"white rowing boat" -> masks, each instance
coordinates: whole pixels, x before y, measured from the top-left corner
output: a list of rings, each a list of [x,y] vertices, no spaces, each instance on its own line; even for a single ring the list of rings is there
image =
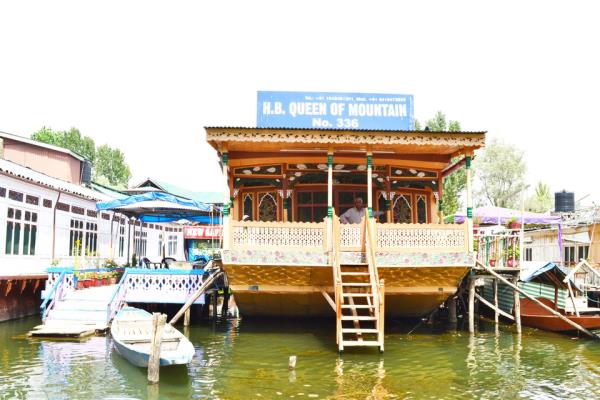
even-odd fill
[[[120,311],[112,321],[111,332],[115,346],[120,355],[136,366],[147,368],[150,356],[152,329],[152,315],[144,310],[130,307],[126,307]],[[190,363],[195,353],[192,343],[180,332],[169,324],[165,324],[162,339],[160,354],[160,366]]]

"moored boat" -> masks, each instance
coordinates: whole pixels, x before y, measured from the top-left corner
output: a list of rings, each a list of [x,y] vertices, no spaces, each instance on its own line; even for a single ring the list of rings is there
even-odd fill
[[[525,298],[521,300],[521,321],[523,325],[544,330],[560,332],[575,331],[574,327],[558,317],[546,310],[530,299]],[[556,310],[570,320],[587,329],[600,329],[600,314],[584,314],[579,316],[566,314],[563,309],[556,308],[554,302],[546,298],[537,298],[546,305]]]
[[[148,367],[151,349],[152,321],[152,315],[144,310],[130,307],[126,307],[117,314],[111,325],[111,334],[114,340],[114,344],[119,354],[133,364],[139,367]],[[160,366],[187,364],[191,362],[195,353],[194,346],[182,333],[167,323],[164,328],[160,352]]]

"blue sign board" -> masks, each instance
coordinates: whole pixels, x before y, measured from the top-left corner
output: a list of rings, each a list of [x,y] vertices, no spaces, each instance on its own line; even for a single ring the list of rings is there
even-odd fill
[[[306,128],[339,129],[404,130],[414,130],[413,96],[398,94],[343,93],[259,91],[257,97],[257,126],[268,128]]]

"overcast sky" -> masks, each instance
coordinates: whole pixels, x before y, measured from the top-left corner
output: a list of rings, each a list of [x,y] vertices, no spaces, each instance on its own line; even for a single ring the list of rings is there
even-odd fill
[[[219,177],[214,151],[205,143],[203,126],[255,126],[257,90],[393,93],[414,95],[415,117],[423,122],[441,109],[448,118],[460,121],[464,130],[488,130],[488,137],[499,137],[526,150],[529,184],[546,181],[553,190],[567,189],[600,203],[600,188],[595,168],[600,150],[598,117],[600,102],[600,7],[593,1],[485,1],[352,2],[348,1],[111,1],[93,2],[79,1],[4,1],[0,3],[0,131],[27,136],[44,125],[59,130],[75,126],[99,144],[108,143],[124,150],[133,173],[132,184],[150,176],[195,190],[214,190]]]

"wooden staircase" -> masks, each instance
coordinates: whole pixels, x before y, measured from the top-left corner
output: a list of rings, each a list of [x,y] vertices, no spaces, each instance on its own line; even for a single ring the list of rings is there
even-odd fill
[[[367,252],[367,263],[362,264],[340,265],[339,222],[334,214],[333,223],[333,262],[336,310],[336,339],[339,351],[343,351],[345,347],[358,346],[377,346],[382,352],[384,348],[384,302],[383,281],[379,281],[376,268],[373,248],[370,244],[369,223],[368,219],[364,224],[365,251]]]

